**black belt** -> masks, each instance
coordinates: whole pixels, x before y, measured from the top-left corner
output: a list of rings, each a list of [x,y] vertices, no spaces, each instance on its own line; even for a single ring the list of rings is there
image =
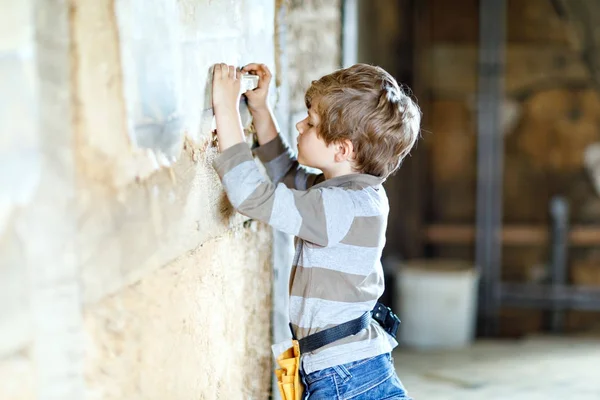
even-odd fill
[[[307,336],[299,340],[300,352],[302,354],[308,353],[341,339],[358,333],[362,330],[368,327],[372,319],[376,320],[384,329],[387,333],[396,339],[396,336],[400,321],[390,308],[378,302],[371,312],[366,312],[358,318]],[[293,338],[296,339],[293,330],[290,323],[290,328]]]

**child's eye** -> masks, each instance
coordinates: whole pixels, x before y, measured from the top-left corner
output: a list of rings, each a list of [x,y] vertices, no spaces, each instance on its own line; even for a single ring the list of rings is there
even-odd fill
[[[313,127],[313,124],[309,122],[306,124],[310,127]]]

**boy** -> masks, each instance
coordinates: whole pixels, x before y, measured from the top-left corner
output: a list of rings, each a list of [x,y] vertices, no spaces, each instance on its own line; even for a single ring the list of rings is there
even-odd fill
[[[220,154],[214,163],[232,205],[241,213],[296,236],[296,252],[290,278],[290,324],[295,338],[301,339],[332,327],[355,321],[366,321],[356,333],[301,354],[302,377],[306,387],[305,396],[311,399],[408,399],[393,366],[390,352],[398,344],[377,322],[370,319],[370,312],[385,289],[380,259],[384,245],[389,205],[382,183],[397,168],[416,142],[419,133],[420,109],[399,87],[394,78],[381,68],[362,64],[339,70],[312,83],[305,96],[308,116],[296,125],[298,132],[298,159],[294,157],[280,137],[267,101],[271,72],[262,64],[249,64],[240,71],[232,66],[216,64],[213,75],[213,100]],[[259,146],[254,151],[264,164],[271,182],[262,176],[244,139],[238,108],[241,72],[259,75],[259,87],[245,93],[256,130]],[[322,170],[322,174],[310,174],[300,164]]]

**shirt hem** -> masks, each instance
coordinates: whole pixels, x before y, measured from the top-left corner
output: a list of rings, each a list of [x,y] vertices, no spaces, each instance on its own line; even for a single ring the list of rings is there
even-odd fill
[[[390,352],[394,349],[387,340],[385,340],[375,347],[371,347],[359,352],[344,353],[322,359],[319,360],[318,355],[310,357],[318,358],[316,360],[303,360],[302,365],[305,373],[308,374],[313,373],[328,368],[357,361],[363,359],[373,357]]]

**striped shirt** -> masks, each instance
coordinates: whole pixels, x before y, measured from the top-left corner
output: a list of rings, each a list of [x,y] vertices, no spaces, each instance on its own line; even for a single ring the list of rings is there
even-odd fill
[[[389,204],[382,185],[383,179],[368,174],[352,174],[325,180],[322,174],[311,174],[299,164],[289,149],[279,137],[255,149],[255,153],[264,164],[271,181],[262,175],[247,144],[241,143],[227,149],[215,159],[214,166],[221,179],[230,202],[241,214],[264,222],[279,230],[296,236],[296,250],[290,278],[290,320],[296,337],[300,338],[359,317],[373,308],[384,290],[384,278],[380,258],[384,246]],[[302,362],[306,373],[379,355],[391,351],[398,343],[382,329],[377,322],[373,321],[368,327],[357,334],[332,343],[313,352],[302,355]]]

